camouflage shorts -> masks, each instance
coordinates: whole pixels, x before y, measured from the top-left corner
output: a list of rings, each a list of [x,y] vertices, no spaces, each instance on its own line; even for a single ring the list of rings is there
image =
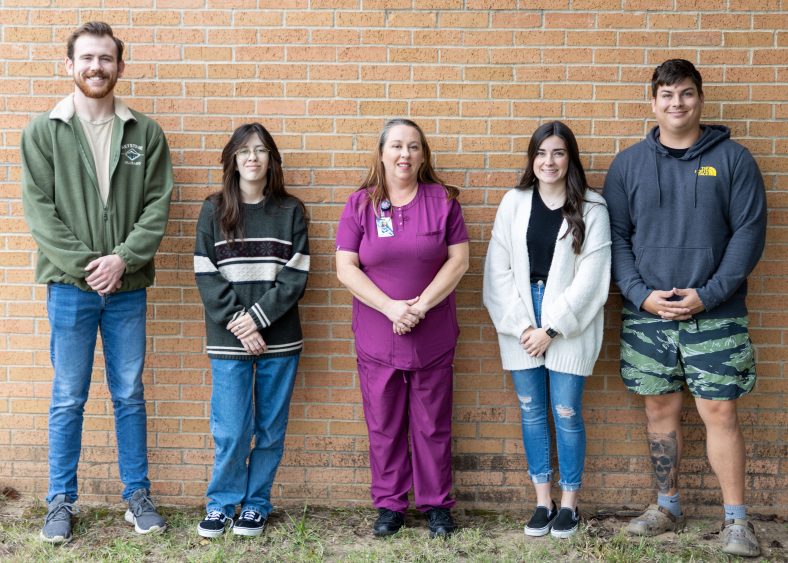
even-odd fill
[[[685,383],[694,397],[713,400],[732,400],[749,393],[754,386],[756,378],[753,348],[748,333],[748,317],[708,319],[681,321],[667,321],[653,317],[645,317],[624,308],[621,335],[621,376],[629,390],[639,395],[659,395],[680,391]]]

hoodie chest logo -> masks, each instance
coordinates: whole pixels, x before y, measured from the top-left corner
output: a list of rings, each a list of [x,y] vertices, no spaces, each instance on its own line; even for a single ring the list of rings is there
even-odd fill
[[[697,176],[717,176],[717,170],[712,166],[704,166],[696,171]]]
[[[130,165],[139,166],[142,164],[142,160],[144,156],[144,149],[142,146],[130,143],[122,146],[122,153],[125,158],[124,163]]]

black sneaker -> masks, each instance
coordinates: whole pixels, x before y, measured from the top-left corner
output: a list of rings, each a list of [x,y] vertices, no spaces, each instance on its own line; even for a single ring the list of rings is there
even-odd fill
[[[568,538],[574,535],[578,530],[580,518],[579,512],[576,507],[574,510],[563,506],[559,511],[554,521],[550,532],[553,537],[562,538]]]
[[[536,510],[524,528],[524,532],[526,536],[535,537],[540,537],[549,533],[557,514],[555,502],[552,502],[552,507],[549,511],[545,506],[537,506]]]
[[[457,530],[457,526],[452,518],[450,510],[446,508],[434,508],[426,512],[426,514],[431,538],[440,537],[447,537],[452,534]]]
[[[240,516],[235,522],[233,529],[233,533],[237,535],[248,536],[257,536],[261,535],[266,525],[267,521],[260,513],[254,510],[242,510]]]
[[[214,510],[208,513],[206,517],[198,524],[197,531],[200,536],[208,538],[214,538],[223,535],[226,529],[233,527],[233,519],[222,513]]]
[[[377,537],[383,537],[395,534],[405,523],[403,512],[398,512],[383,508],[378,508],[378,517],[373,525],[373,534]]]

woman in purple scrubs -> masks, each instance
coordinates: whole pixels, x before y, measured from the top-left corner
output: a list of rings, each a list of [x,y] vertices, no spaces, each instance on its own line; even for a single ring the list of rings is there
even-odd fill
[[[403,525],[409,490],[413,485],[416,507],[426,514],[431,537],[446,536],[457,530],[449,509],[455,504],[450,495],[452,485],[451,464],[452,367],[458,332],[454,290],[469,265],[468,236],[457,197],[460,190],[441,181],[433,168],[426,138],[418,125],[407,119],[392,119],[385,124],[365,182],[349,197],[338,226],[336,259],[338,279],[353,293],[352,326],[355,335],[359,378],[370,442],[371,496],[379,515],[372,529],[376,536],[394,535]]]

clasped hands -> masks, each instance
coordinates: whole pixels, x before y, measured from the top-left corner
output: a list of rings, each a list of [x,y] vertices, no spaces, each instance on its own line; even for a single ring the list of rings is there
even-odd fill
[[[520,339],[520,343],[523,349],[532,357],[538,357],[543,355],[552,341],[552,338],[547,334],[546,329],[540,328],[528,327],[522,332]]]
[[[84,279],[88,286],[102,296],[110,294],[114,292],[121,287],[122,281],[122,276],[125,271],[126,267],[125,263],[119,255],[115,254],[102,256],[90,262],[85,269],[88,274]]]
[[[248,312],[229,322],[226,327],[235,336],[240,340],[244,348],[249,354],[256,355],[262,355],[267,349],[267,345],[261,335],[254,320]]]
[[[403,335],[410,332],[425,316],[427,311],[422,307],[419,306],[419,296],[408,300],[390,300],[386,309],[384,312],[389,320],[392,321],[393,332],[398,335]]]
[[[706,309],[698,295],[697,290],[693,288],[681,289],[674,288],[666,291],[658,290],[652,291],[641,306],[643,310],[659,316],[664,320],[683,321],[688,320],[694,315]],[[668,300],[674,296],[680,296],[681,300]]]

